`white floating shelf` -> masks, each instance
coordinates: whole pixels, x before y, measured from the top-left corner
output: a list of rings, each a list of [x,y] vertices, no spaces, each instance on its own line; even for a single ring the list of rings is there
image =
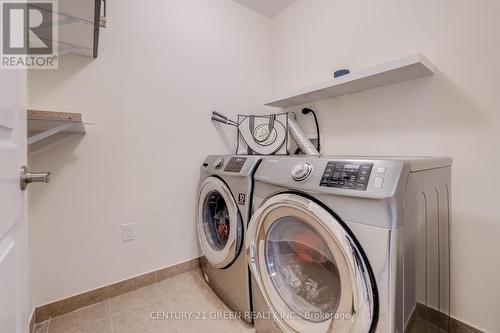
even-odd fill
[[[320,83],[300,90],[291,95],[280,98],[265,104],[265,105],[275,107],[285,108],[348,94],[409,80],[434,74],[434,65],[423,55],[418,53],[367,69],[357,72],[353,72],[349,74]]]
[[[27,128],[28,132],[31,136],[28,137],[28,145],[38,142],[45,139],[50,136],[60,133],[85,133],[85,125],[82,121],[82,113],[55,112],[49,111],[27,110]]]

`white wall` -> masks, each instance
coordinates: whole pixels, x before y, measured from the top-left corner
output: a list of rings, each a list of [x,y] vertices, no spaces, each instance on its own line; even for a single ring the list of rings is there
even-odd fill
[[[316,103],[327,153],[336,154],[415,155],[448,155],[453,157],[452,291],[452,315],[486,332],[500,332],[500,321],[497,314],[500,307],[500,266],[498,258],[500,251],[500,220],[498,210],[500,183],[499,173],[500,109],[499,87],[500,67],[499,18],[500,2],[495,0],[472,1],[468,0],[418,1],[385,0],[378,1],[300,0],[272,20],[272,31],[274,92],[279,94],[328,79],[334,68],[362,69],[417,52],[423,52],[437,67],[438,71],[434,77],[420,79]],[[310,116],[301,120],[309,133],[314,133]]]
[[[35,71],[30,72],[30,107],[36,109],[83,113],[85,121],[95,123],[84,136],[69,137],[47,146],[31,155],[31,170],[52,170],[53,178],[49,185],[31,187],[30,219],[33,239],[32,247],[34,303],[40,305],[199,256],[195,228],[195,198],[200,165],[207,154],[230,152],[217,128],[209,119],[212,108],[228,114],[240,112],[260,112],[261,102],[267,98],[270,71],[269,20],[229,0],[153,0],[140,2],[129,0],[108,2],[109,27],[102,31],[100,56],[93,61],[77,56],[61,57],[59,70]],[[136,223],[136,241],[121,243],[121,223]],[[226,131],[227,138],[233,140],[234,130]]]

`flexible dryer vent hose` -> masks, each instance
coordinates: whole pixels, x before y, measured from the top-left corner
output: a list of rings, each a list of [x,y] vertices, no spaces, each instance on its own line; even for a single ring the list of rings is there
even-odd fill
[[[292,139],[296,142],[298,146],[305,155],[314,156],[321,155],[316,148],[307,137],[303,132],[295,120],[295,114],[289,112],[288,117],[288,130]]]

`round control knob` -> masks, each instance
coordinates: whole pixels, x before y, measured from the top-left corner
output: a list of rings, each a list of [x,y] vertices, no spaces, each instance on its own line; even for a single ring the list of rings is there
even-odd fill
[[[313,168],[312,165],[306,162],[300,162],[293,167],[291,172],[292,178],[296,181],[302,181],[308,178],[312,172]]]
[[[216,169],[218,169],[222,167],[224,163],[224,159],[221,157],[217,157],[213,163],[213,167]]]

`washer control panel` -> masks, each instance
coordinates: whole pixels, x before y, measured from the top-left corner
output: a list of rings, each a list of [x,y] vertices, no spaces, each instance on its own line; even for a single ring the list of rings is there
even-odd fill
[[[239,173],[247,160],[247,158],[241,157],[231,157],[224,170],[226,172]]]
[[[218,157],[218,159],[217,157],[213,163],[213,167],[216,169],[220,169],[223,165],[224,163],[224,159],[222,157]]]
[[[326,167],[321,180],[320,186],[355,190],[362,191],[366,191],[373,166],[373,163],[358,163],[350,161],[329,161]]]

